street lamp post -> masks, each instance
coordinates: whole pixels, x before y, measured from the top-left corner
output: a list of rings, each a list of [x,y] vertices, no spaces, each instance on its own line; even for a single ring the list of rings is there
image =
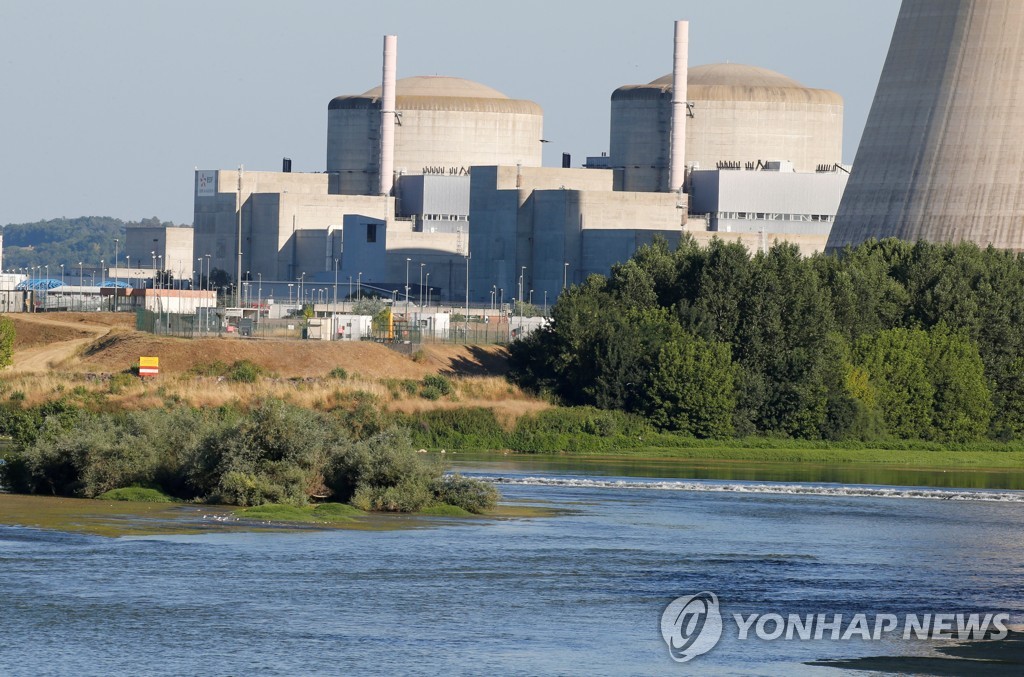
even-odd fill
[[[425,284],[426,286],[425,307],[429,307],[430,303],[430,289],[429,280],[430,272],[426,273]]]
[[[423,304],[423,281],[424,269],[425,263],[420,262],[420,266],[419,289],[419,305],[422,306]]]
[[[80,310],[84,309],[84,282],[83,263],[81,260],[79,263],[80,268],[79,289]]]
[[[544,309],[543,316],[547,318],[547,299],[548,293],[546,289],[544,292]]]
[[[526,266],[521,266],[521,273],[519,281],[519,289],[518,291],[520,300],[521,302],[525,295],[525,290],[526,286],[525,277]]]
[[[258,275],[258,303],[257,322],[261,316],[262,310],[262,275],[261,271]]]
[[[289,293],[289,306],[293,305],[292,304],[292,293],[294,285],[294,283],[288,283]]]
[[[567,289],[567,274],[569,266],[569,262],[564,262],[563,279],[563,290]]]
[[[206,259],[207,281],[206,288],[208,290],[210,289],[211,275],[211,254],[205,254],[204,256]]]
[[[407,256],[406,261],[406,268],[405,291],[405,302],[406,308],[405,310],[406,322],[408,322],[409,316],[409,268],[411,262],[411,258]]]
[[[470,293],[469,288],[471,250],[466,257],[466,284],[465,307],[466,308],[464,325],[465,327],[465,336],[466,344],[468,344],[468,328],[469,306],[469,297]]]
[[[534,290],[530,289],[532,290],[529,290],[528,304],[532,306],[532,295]]]
[[[357,301],[361,301],[361,271],[357,273],[357,283],[356,287]]]

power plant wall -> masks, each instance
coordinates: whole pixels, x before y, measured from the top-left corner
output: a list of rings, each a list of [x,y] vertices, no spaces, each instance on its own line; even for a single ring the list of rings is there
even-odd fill
[[[1019,0],[904,0],[852,173],[827,246],[832,250],[873,238],[896,237],[913,241],[969,241],[1019,251],[1024,250],[1024,3]]]
[[[839,95],[831,91],[807,88],[788,77],[765,69],[737,64],[715,64],[689,68],[687,99],[691,106],[686,128],[686,166],[712,170],[721,162],[790,161],[797,172],[813,172],[819,165],[840,163],[842,158],[843,102]],[[672,86],[671,76],[665,76],[645,85],[630,85],[619,88],[612,94],[610,152],[613,166],[622,168],[622,191],[661,191],[667,184],[668,176]]]
[[[460,175],[477,165],[519,165],[536,168],[541,165],[543,128],[543,113],[538,105],[529,101],[511,99],[494,89],[471,81],[447,77],[413,77],[398,79],[396,107],[400,118],[395,128],[394,169],[397,174],[439,173]],[[344,194],[376,194],[379,183],[379,146],[381,91],[379,87],[360,95],[338,97],[330,102],[328,113],[327,172],[338,175],[337,192]]]

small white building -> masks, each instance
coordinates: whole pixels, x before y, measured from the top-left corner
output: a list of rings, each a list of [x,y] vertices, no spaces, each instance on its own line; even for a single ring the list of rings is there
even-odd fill
[[[112,309],[116,306],[118,310],[133,309],[143,309],[158,313],[181,314],[187,315],[196,314],[200,308],[216,308],[217,304],[216,291],[198,290],[160,289],[106,288],[100,290],[102,297],[107,300],[108,307]]]

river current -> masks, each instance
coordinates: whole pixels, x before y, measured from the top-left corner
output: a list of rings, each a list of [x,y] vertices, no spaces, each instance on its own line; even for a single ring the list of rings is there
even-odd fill
[[[456,520],[396,531],[324,531],[235,533],[114,539],[0,526],[0,609],[4,629],[0,647],[0,673],[7,675],[171,675],[698,674],[835,675],[856,673],[805,665],[805,661],[882,654],[921,655],[936,643],[889,637],[878,641],[739,640],[729,618],[736,613],[817,614],[1010,613],[1017,624],[1024,614],[1024,494],[1010,490],[977,490],[593,476],[554,471],[495,469],[471,464],[461,469],[497,479],[507,500],[559,508],[555,517],[505,520]],[[686,664],[672,662],[660,631],[661,613],[674,598],[706,591],[717,594],[727,626],[717,647]]]

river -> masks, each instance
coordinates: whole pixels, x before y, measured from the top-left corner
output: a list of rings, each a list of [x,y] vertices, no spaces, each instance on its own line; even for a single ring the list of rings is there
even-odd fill
[[[114,539],[0,526],[0,602],[4,631],[0,649],[0,673],[14,675],[639,674],[857,674],[805,665],[807,661],[868,655],[929,653],[933,643],[893,637],[879,641],[740,641],[728,620],[734,613],[841,614],[1010,612],[1018,624],[1024,613],[1024,493],[1002,489],[930,489],[808,482],[662,477],[645,478],[468,459],[457,464],[468,473],[500,478],[506,500],[556,507],[561,513],[549,518],[441,522],[439,526],[393,531],[324,531],[235,533]],[[706,591],[717,594],[727,626],[717,647],[685,665],[672,662],[660,631],[661,612],[674,598]]]

